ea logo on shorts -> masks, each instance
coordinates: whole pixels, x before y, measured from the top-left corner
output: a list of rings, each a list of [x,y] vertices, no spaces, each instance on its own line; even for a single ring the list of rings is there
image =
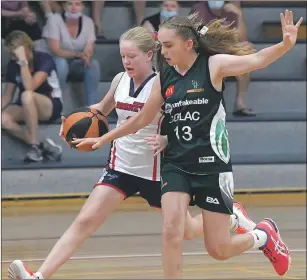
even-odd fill
[[[166,114],[170,114],[172,111],[172,105],[167,103],[165,105],[165,112]]]

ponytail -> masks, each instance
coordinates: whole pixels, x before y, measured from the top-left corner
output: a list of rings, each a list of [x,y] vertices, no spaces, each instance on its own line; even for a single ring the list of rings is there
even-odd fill
[[[176,29],[177,33],[185,40],[193,39],[194,46],[197,52],[201,53],[205,53],[209,55],[220,54],[243,55],[251,54],[255,52],[255,50],[249,42],[241,42],[239,32],[237,28],[233,28],[231,24],[225,24],[225,19],[218,19],[212,20],[206,27],[203,23],[198,13],[194,13],[188,16],[175,17],[161,24],[160,27],[172,29]]]

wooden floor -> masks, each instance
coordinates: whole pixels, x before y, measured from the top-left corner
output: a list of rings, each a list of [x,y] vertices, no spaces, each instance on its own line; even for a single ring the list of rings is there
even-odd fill
[[[56,279],[161,279],[163,274],[161,263],[161,217],[157,212],[150,210],[139,210],[137,211],[118,211],[84,244],[71,260],[66,263],[52,278]],[[18,208],[2,209],[2,279],[6,279],[7,269],[11,260],[18,259],[23,260],[34,272],[39,266],[57,240],[72,221],[78,212],[76,207],[70,206],[60,210],[56,207],[45,207],[41,206],[32,208]],[[191,279],[279,279],[270,264],[260,251],[251,250],[244,254],[227,261],[221,262],[212,259],[203,249],[203,243],[202,239],[186,241],[184,247],[184,256],[183,277]],[[288,207],[247,207],[249,214],[256,222],[265,217],[271,217],[277,222],[283,238],[292,252],[292,267],[284,279],[306,279],[306,206]],[[197,209],[193,209],[193,213],[197,215]]]

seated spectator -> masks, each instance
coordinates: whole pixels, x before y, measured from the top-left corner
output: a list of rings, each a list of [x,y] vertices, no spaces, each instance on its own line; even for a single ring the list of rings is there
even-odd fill
[[[101,16],[105,1],[93,1],[92,6],[92,16],[95,26],[96,36],[97,36],[104,38],[106,37],[103,34],[103,28],[101,25]],[[144,18],[144,12],[146,5],[146,1],[145,1],[138,0],[134,1],[134,11],[136,18],[136,25],[141,25]]]
[[[62,107],[62,95],[54,62],[51,55],[43,52],[34,51],[34,43],[26,33],[19,31],[14,31],[6,37],[5,44],[11,54],[12,58],[9,62],[5,79],[6,83],[6,87],[2,96],[1,109],[2,107],[2,129],[4,129],[13,136],[18,138],[31,146],[30,150],[26,155],[25,160],[37,162],[42,161],[44,154],[60,160],[62,148],[54,143],[51,139],[47,138],[40,144],[38,140],[38,121],[50,121],[58,119],[61,115]],[[19,90],[17,98],[12,98],[17,86]],[[25,127],[22,127],[18,122],[25,121]]]
[[[161,11],[158,13],[153,15],[146,18],[142,21],[142,25],[148,29],[153,32],[155,31],[157,32],[159,28],[159,25],[170,18],[178,15],[179,13],[179,6],[178,1],[168,0],[164,0],[161,6]]]
[[[18,30],[25,32],[33,41],[41,40],[41,30],[37,22],[36,14],[30,9],[28,5],[28,1],[1,1],[1,33],[1,38],[4,39],[7,35],[13,31]]]
[[[37,1],[46,18],[48,18],[48,16],[54,13],[62,13],[63,11],[62,3],[61,1],[47,0],[40,0],[42,1]]]
[[[96,36],[105,37],[102,35],[101,22],[101,13],[104,6],[104,1],[87,1],[91,3],[91,8],[92,18],[94,23],[95,31]],[[50,15],[54,13],[62,13],[64,12],[64,8],[63,1],[48,0],[44,0],[42,1],[38,1],[43,12],[44,12],[46,19]]]
[[[240,41],[247,41],[246,28],[244,20],[242,11],[240,7],[240,2],[236,1],[197,1],[192,8],[191,13],[198,12],[202,19],[204,24],[208,24],[211,20],[216,19],[225,19],[225,24],[234,24],[234,27],[238,28],[240,35]],[[237,77],[237,91],[236,98],[234,106],[233,115],[240,116],[254,116],[255,114],[251,109],[247,108],[244,102],[245,98],[245,94],[248,88],[250,78],[248,74]]]
[[[93,59],[94,49],[94,44],[96,39],[95,34],[93,21],[88,17],[82,14],[83,5],[81,0],[73,0],[65,2],[65,13],[61,14],[54,14],[49,17],[46,25],[43,30],[43,37],[47,39],[49,50],[53,54],[59,78],[62,91],[64,91],[66,87],[68,74],[84,75],[84,86],[85,100],[84,105],[97,104],[100,78],[100,66],[98,61]]]

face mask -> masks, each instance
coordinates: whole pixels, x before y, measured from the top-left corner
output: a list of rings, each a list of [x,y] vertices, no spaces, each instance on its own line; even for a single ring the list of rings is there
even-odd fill
[[[210,9],[216,9],[214,10],[221,9],[223,6],[225,1],[208,1],[208,5]]]
[[[82,13],[81,12],[73,13],[69,12],[65,12],[65,17],[68,19],[79,19],[82,15]]]
[[[160,17],[165,20],[169,19],[170,18],[174,17],[178,15],[178,12],[174,11],[170,11],[162,10],[160,14]]]

